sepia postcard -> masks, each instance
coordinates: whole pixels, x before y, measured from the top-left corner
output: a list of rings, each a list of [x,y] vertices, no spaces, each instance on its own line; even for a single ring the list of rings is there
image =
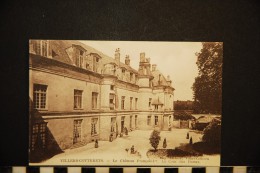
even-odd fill
[[[137,41],[106,41],[60,40],[40,40],[30,39],[29,44],[29,130],[29,165],[69,165],[74,166],[78,165],[103,166],[220,166],[221,142],[222,98],[222,76],[223,42],[159,42]]]

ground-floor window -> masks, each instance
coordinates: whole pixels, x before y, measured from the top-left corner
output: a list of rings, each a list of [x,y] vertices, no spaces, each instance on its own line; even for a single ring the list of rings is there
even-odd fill
[[[74,144],[80,142],[81,142],[81,130],[82,126],[81,128],[82,123],[82,119],[78,120],[74,120],[73,133],[73,142]]]
[[[98,118],[92,118],[91,123],[91,135],[93,135],[97,134],[97,124]]]
[[[147,116],[147,125],[150,126],[151,124],[151,116]]]
[[[111,118],[111,132],[115,132],[116,128],[116,117],[112,117],[114,118]]]
[[[43,123],[35,123],[32,128],[32,132],[31,145],[31,150],[33,151],[39,149],[44,149],[46,146],[46,124],[48,123],[44,122],[41,122]]]
[[[138,116],[136,114],[135,116],[135,128],[137,128],[137,120]]]
[[[125,117],[123,117],[125,116],[121,117],[121,131],[123,134],[124,129],[124,125]]]
[[[130,128],[132,128],[132,116],[130,116]]]
[[[158,116],[155,116],[155,125],[158,125]]]

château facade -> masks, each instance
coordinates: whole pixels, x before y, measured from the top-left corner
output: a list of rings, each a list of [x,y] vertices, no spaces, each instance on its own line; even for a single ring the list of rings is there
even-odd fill
[[[144,130],[158,128],[161,130],[170,130],[173,117],[173,105],[174,89],[169,76],[165,77],[157,68],[155,64],[151,65],[150,58],[146,58],[145,53],[140,53],[139,70],[133,69],[130,64],[130,56],[125,56],[123,64],[120,52],[120,48],[116,49],[114,57],[110,57],[95,49],[78,41],[56,40],[29,40],[29,75],[30,125],[30,152],[33,153],[42,150],[51,152],[57,150],[62,150],[81,145],[85,145],[96,140],[116,140],[120,133],[124,133],[125,129],[130,132],[137,129]]]

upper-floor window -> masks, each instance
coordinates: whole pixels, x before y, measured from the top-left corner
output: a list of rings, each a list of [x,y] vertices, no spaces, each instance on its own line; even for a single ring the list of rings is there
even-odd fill
[[[49,46],[48,48],[49,44],[48,40],[39,40],[41,41],[37,41],[36,44],[35,50],[36,54],[47,57],[48,56]]]
[[[47,85],[34,84],[33,89],[33,96],[34,108],[39,109],[46,109],[47,92]]]
[[[109,104],[110,110],[114,110],[115,106],[114,102],[115,96],[115,94],[110,93],[109,96]]]
[[[80,50],[79,49],[79,53],[77,57],[76,55],[75,64],[77,67],[82,67],[83,59],[84,51]]]
[[[125,109],[125,96],[122,96],[121,99],[121,108],[122,110]]]
[[[110,90],[114,90],[115,88],[115,86],[114,85],[110,85]]]
[[[130,82],[134,81],[133,80],[133,73],[130,73]]]
[[[138,98],[135,98],[135,109],[139,108],[137,106]]]
[[[82,107],[82,95],[83,91],[81,90],[74,90],[74,109],[81,109]]]
[[[159,105],[153,105],[155,106],[155,110],[158,110]]]
[[[97,106],[98,94],[97,92],[92,92],[92,109],[97,109]]]
[[[148,105],[150,109],[151,107],[152,98],[149,98],[149,102]]]
[[[133,97],[130,97],[130,110],[132,110],[132,106],[133,102],[132,104],[133,100]]]

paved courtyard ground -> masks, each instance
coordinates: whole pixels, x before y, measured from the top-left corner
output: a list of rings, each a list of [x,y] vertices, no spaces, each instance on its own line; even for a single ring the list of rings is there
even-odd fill
[[[61,159],[88,159],[86,158],[95,159],[109,159],[113,158],[122,159],[132,159],[136,158],[147,159],[146,153],[149,149],[153,149],[149,143],[149,137],[153,130],[134,130],[136,131],[129,132],[127,137],[125,134],[123,137],[119,137],[112,142],[106,141],[99,141],[99,147],[94,149],[94,142],[90,143],[85,146],[78,148],[65,150],[64,153],[59,154],[41,163],[43,164],[52,165],[52,164],[60,162]],[[189,143],[189,139],[185,138],[188,131],[191,138],[192,137],[194,142],[201,141],[202,134],[197,132],[191,131],[188,129],[172,129],[172,131],[161,131],[160,136],[161,136],[161,140],[159,144],[158,148],[163,148],[163,141],[165,137],[167,141],[167,149],[173,149],[179,146],[183,143]],[[132,145],[134,145],[135,150],[139,152],[141,156],[130,154],[130,149]],[[129,149],[127,153],[126,149]]]

